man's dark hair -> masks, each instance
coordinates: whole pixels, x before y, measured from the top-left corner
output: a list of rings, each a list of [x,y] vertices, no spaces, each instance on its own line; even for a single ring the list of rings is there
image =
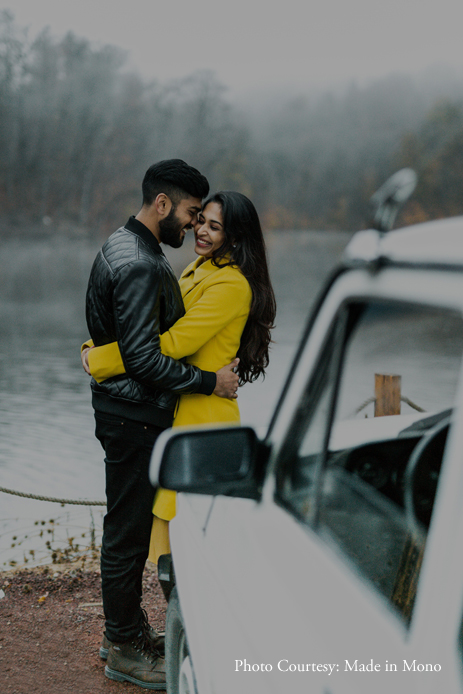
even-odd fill
[[[205,198],[209,192],[209,184],[206,178],[196,169],[190,166],[180,159],[171,159],[158,162],[149,167],[142,182],[143,205],[151,205],[160,193],[165,193],[171,200],[174,207],[183,199],[190,196],[201,199]]]

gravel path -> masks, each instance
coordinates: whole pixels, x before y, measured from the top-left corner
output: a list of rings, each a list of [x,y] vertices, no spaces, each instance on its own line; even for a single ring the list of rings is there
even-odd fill
[[[132,685],[113,682],[104,676],[104,662],[100,660],[98,653],[103,631],[103,620],[99,572],[95,563],[82,569],[73,565],[41,567],[33,570],[22,569],[0,573],[0,691],[4,694],[64,694],[68,692],[83,694],[139,694],[144,690]],[[144,582],[144,606],[147,611],[152,625],[159,630],[164,630],[166,603],[156,577],[157,571],[154,567],[145,569]]]

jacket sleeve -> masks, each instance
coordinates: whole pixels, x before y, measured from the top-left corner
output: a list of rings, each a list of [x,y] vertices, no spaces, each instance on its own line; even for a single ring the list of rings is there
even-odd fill
[[[88,362],[91,374],[96,381],[100,383],[108,378],[124,374],[126,371],[119,347],[118,342],[113,342],[91,349],[88,354]],[[86,342],[84,346],[92,346]]]
[[[169,330],[161,335],[161,349],[164,354],[176,359],[193,354],[216,335],[227,325],[244,312],[248,313],[252,297],[251,289],[246,279],[238,272],[226,273],[206,287],[200,299]]]
[[[89,338],[81,345],[81,352],[87,348],[92,348],[87,356],[90,371],[94,379],[99,383],[111,377],[117,376],[126,373],[125,367],[123,362],[118,343],[114,342],[95,347],[93,339]]]
[[[211,394],[216,384],[216,375],[182,363],[162,354],[160,348],[160,322],[161,302],[163,298],[162,285],[162,278],[154,265],[146,261],[140,260],[122,267],[114,278],[113,291],[113,306],[117,338],[122,359],[128,376],[153,388],[161,388],[178,394],[187,393],[196,393]]]
[[[174,325],[171,329],[160,336],[160,344],[162,353],[175,359],[179,359],[195,352],[244,310],[248,310],[252,296],[249,285],[243,277],[238,276],[226,279],[207,288],[199,301],[180,319]],[[125,367],[117,341],[90,350],[88,357],[90,371],[97,382],[101,382],[108,378],[125,373]],[[83,346],[92,346],[88,340]]]

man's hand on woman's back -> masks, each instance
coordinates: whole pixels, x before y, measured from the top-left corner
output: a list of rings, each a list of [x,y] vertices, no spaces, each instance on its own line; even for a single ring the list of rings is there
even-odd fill
[[[216,388],[212,393],[222,398],[235,399],[238,397],[237,393],[239,378],[237,374],[233,371],[238,365],[240,359],[236,358],[230,363],[216,372],[217,380]]]

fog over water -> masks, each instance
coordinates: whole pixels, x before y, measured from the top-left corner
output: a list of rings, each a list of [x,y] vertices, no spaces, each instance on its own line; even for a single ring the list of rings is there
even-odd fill
[[[89,241],[54,238],[50,240],[5,241],[0,250],[0,311],[2,328],[0,332],[0,486],[23,492],[62,498],[104,500],[103,452],[93,433],[94,425],[88,378],[80,365],[79,347],[87,335],[84,312],[86,284],[97,246]],[[278,311],[269,371],[265,381],[246,386],[240,391],[239,402],[243,422],[265,430],[311,305],[331,267],[336,263],[350,236],[342,232],[269,232],[267,239],[272,275],[277,297]],[[31,549],[36,550],[36,559],[45,555],[38,550],[45,542],[37,536],[41,530],[47,537],[66,542],[68,537],[78,538],[89,530],[90,516],[88,508],[25,499],[0,493],[0,567],[12,560],[22,563]],[[177,275],[194,256],[190,237],[181,250],[165,250]],[[97,529],[101,526],[102,507],[92,509]]]

